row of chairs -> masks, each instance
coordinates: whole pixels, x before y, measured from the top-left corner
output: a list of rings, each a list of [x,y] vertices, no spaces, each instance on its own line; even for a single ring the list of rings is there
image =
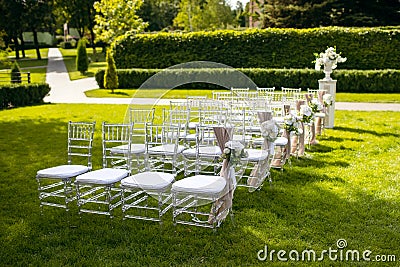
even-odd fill
[[[70,203],[76,200],[78,205],[79,213],[91,213],[108,215],[112,218],[114,209],[121,206],[125,218],[133,218],[157,221],[161,221],[162,216],[173,206],[173,218],[176,223],[191,224],[214,228],[220,225],[223,219],[217,214],[228,211],[213,208],[208,211],[199,211],[200,202],[209,202],[215,207],[215,203],[223,194],[226,189],[227,181],[219,176],[199,174],[174,182],[178,173],[174,157],[180,154],[178,141],[180,126],[170,125],[164,125],[156,129],[154,124],[146,123],[146,137],[144,161],[139,160],[138,156],[144,151],[135,142],[134,123],[124,124],[102,124],[103,154],[103,168],[98,170],[92,170],[91,161],[95,123],[69,122],[68,127],[68,164],[45,169],[38,171],[36,177],[39,187],[40,206],[52,206],[65,208],[68,212]],[[88,164],[72,165],[72,157],[84,157]],[[127,212],[132,209],[137,211],[144,210],[145,214],[155,212],[151,215],[136,214],[132,215]],[[172,142],[165,142],[166,138],[176,141]],[[185,215],[184,221],[178,218]],[[207,218],[200,220],[199,215]],[[61,202],[53,201],[61,198]],[[169,168],[164,167],[170,162]],[[154,156],[159,156],[157,162]],[[157,139],[157,144],[152,141]],[[132,166],[136,166],[134,172]],[[166,160],[169,156],[171,161]]]
[[[219,212],[227,213],[229,208],[222,211],[217,207],[217,201],[225,192],[228,181],[217,174],[221,169],[220,157],[222,153],[221,147],[216,141],[214,127],[235,128],[235,133],[230,137],[244,143],[249,156],[242,158],[235,171],[239,179],[235,178],[235,185],[248,187],[252,190],[260,188],[264,180],[269,177],[271,182],[269,169],[274,161],[280,161],[276,166],[282,167],[288,155],[287,146],[288,138],[281,136],[272,144],[265,145],[260,135],[259,124],[255,123],[256,114],[267,111],[269,115],[286,114],[289,109],[287,104],[280,112],[268,105],[257,109],[248,109],[249,99],[243,100],[242,105],[234,105],[230,102],[202,97],[190,97],[183,103],[171,103],[170,108],[163,110],[162,124],[154,124],[154,109],[150,110],[129,109],[129,124],[102,124],[103,154],[103,169],[92,171],[91,160],[95,123],[72,122],[68,123],[68,164],[37,171],[37,179],[39,186],[40,206],[52,206],[65,208],[68,212],[70,202],[76,201],[80,213],[95,213],[113,216],[113,210],[121,206],[125,218],[132,218],[161,221],[163,216],[169,209],[173,208],[173,219],[175,223],[191,224],[214,228],[222,222]],[[75,155],[85,158],[86,164],[72,165],[72,159]],[[200,205],[203,201],[212,203],[213,208],[208,210]],[[131,210],[144,212],[135,215],[129,214]],[[178,175],[183,174],[184,179],[177,179]],[[183,221],[177,218],[184,215]],[[154,215],[145,215],[153,211]],[[60,198],[61,202],[53,201]],[[98,208],[105,205],[105,209]]]

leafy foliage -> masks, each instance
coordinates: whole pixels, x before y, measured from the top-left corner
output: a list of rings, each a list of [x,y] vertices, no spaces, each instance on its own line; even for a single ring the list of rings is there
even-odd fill
[[[20,83],[22,82],[21,77],[21,70],[19,66],[17,61],[14,61],[11,68],[11,83]]]
[[[398,25],[400,22],[400,18],[398,14],[400,10],[398,1],[388,0],[382,0],[378,1],[374,0],[352,1],[342,0],[309,0],[305,1],[293,0],[255,0],[253,9],[251,15],[259,21],[262,28],[273,27],[280,27],[287,28],[291,27],[298,28],[304,28],[324,26],[367,26]]]
[[[119,0],[102,0],[94,3],[94,8],[98,14],[95,17],[96,24],[94,30],[97,39],[106,43],[110,44],[122,37],[127,37],[142,31],[146,28],[147,24],[137,15],[137,11],[141,6],[144,0],[135,0],[131,1]]]
[[[86,48],[86,40],[84,39],[80,39],[77,46],[77,50],[76,65],[77,70],[81,72],[81,74],[83,74],[87,71],[89,66],[89,62],[87,53]]]
[[[119,85],[117,72],[116,69],[115,62],[113,57],[112,52],[109,48],[107,51],[106,58],[107,65],[106,69],[104,73],[104,88],[109,89],[111,89],[113,93],[115,88],[116,89],[117,89]]]
[[[332,78],[337,80],[337,92],[370,93],[400,93],[400,89],[398,85],[400,82],[400,70],[344,70],[335,70],[332,74]],[[238,69],[247,76],[259,87],[270,87],[274,86],[277,88],[286,87],[301,88],[305,89],[310,88],[318,88],[318,80],[324,77],[322,71],[316,71],[313,69],[274,69],[252,68]],[[159,69],[119,69],[117,72],[119,83],[119,88],[123,89],[134,88],[138,88],[148,79],[159,72]],[[200,83],[184,84],[182,87],[190,89],[219,89],[222,87],[212,84]],[[95,75],[96,80],[100,88],[104,88],[104,70],[99,70]],[[199,69],[198,72],[214,72],[214,75],[222,75],[225,70],[217,69]]]
[[[180,8],[179,12],[174,20],[174,25],[187,31],[195,31],[208,29],[209,30],[222,29],[226,27],[233,22],[233,17],[229,6],[226,0],[211,0],[207,1],[201,0],[182,0],[180,3]]]
[[[48,84],[44,83],[41,84],[25,84],[19,85],[21,84],[0,85],[0,110],[9,107],[21,107],[26,106],[43,103],[43,98],[50,92],[50,88]]]
[[[400,28],[349,28],[329,27],[327,28],[297,29],[273,29],[237,31],[230,30],[209,32],[176,33],[140,34],[133,37],[125,38],[116,46],[114,55],[117,67],[121,69],[134,68],[164,68],[189,61],[209,61],[222,63],[235,68],[301,68],[314,67],[313,60],[315,60],[313,53],[323,51],[330,46],[336,46],[339,51],[349,59],[341,65],[340,69],[400,69],[400,49]]]

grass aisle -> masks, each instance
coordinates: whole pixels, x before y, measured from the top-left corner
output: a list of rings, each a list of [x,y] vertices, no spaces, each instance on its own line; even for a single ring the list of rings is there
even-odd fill
[[[102,121],[119,122],[125,118],[126,105],[72,105],[56,104],[0,111],[0,203],[2,207],[0,211],[0,261],[2,266],[96,266],[198,266],[202,264],[208,266],[264,266],[269,263],[257,260],[257,253],[267,245],[269,250],[302,251],[307,248],[316,251],[318,258],[323,250],[336,249],[336,241],[341,238],[347,241],[346,250],[372,251],[371,258],[377,255],[395,255],[400,260],[400,190],[399,186],[400,112],[360,112],[336,111],[335,129],[327,129],[324,135],[319,137],[320,144],[312,147],[304,158],[292,159],[292,167],[287,166],[283,172],[273,170],[272,176],[273,182],[271,188],[267,183],[260,192],[249,193],[240,187],[235,193],[234,202],[235,217],[233,223],[229,218],[215,234],[208,229],[172,225],[170,212],[166,215],[164,225],[149,222],[130,220],[122,222],[119,210],[112,221],[102,216],[83,214],[81,221],[73,208],[72,228],[68,226],[65,211],[57,209],[45,209],[44,216],[40,216],[35,175],[37,170],[66,162],[66,126],[68,120],[80,121],[97,120],[94,155],[94,169],[101,167],[101,145],[100,134]],[[349,262],[333,262],[325,255],[325,266],[339,265],[348,266]],[[281,265],[292,266],[294,262],[290,261]],[[310,261],[298,265],[309,266]],[[322,266],[319,261],[313,266]],[[275,251],[274,260],[278,263]]]

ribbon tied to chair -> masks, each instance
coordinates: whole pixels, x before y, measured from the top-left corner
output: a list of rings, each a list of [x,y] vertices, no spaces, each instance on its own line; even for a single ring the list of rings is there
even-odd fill
[[[212,205],[216,205],[218,208],[217,213],[217,218],[213,218],[211,215],[208,220],[210,224],[213,220],[221,221],[226,217],[229,212],[229,210],[232,206],[233,195],[235,187],[234,181],[235,173],[234,169],[231,163],[232,157],[225,157],[223,161],[222,166],[220,173],[220,176],[224,178],[226,182],[226,187],[223,195]],[[213,128],[218,145],[220,147],[221,151],[225,151],[225,146],[231,139],[233,135],[233,128],[223,127],[213,127]]]

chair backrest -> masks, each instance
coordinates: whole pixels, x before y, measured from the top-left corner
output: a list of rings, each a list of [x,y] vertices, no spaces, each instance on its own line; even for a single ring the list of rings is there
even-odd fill
[[[142,109],[130,108],[129,111],[129,123],[133,123],[132,136],[132,143],[140,144],[144,144],[145,142],[145,127],[146,123],[153,123],[154,120],[155,108],[147,109]]]
[[[129,123],[133,123],[135,127],[138,127],[140,123],[141,124],[145,125],[147,123],[153,123],[154,118],[155,110],[154,108],[149,109],[145,109],[129,108]]]
[[[133,123],[125,124],[110,124],[103,121],[102,128],[103,152],[103,168],[121,168],[126,169],[130,171],[131,167],[131,143],[133,127]],[[120,150],[118,153],[115,153],[115,146],[125,146],[125,149]]]
[[[319,99],[319,95],[322,94],[322,95],[328,92],[326,91],[328,90],[320,89],[312,89],[308,88],[307,91],[310,94],[312,94],[313,98],[318,99]]]
[[[281,87],[283,93],[284,92],[290,94],[296,93],[300,93],[301,92],[301,88],[293,88]]]
[[[96,122],[75,122],[69,121],[68,126],[68,164],[73,164],[73,158],[78,157],[83,157],[87,158],[87,165],[91,170],[92,166],[92,154],[93,140]]]
[[[175,153],[178,147],[181,127],[180,125],[168,124],[146,124],[146,152],[149,148],[162,145],[174,145]]]
[[[265,97],[269,94],[266,93],[270,92],[274,92],[275,91],[275,87],[264,87],[262,88],[258,87],[256,88],[257,90],[258,96],[261,97]]]

